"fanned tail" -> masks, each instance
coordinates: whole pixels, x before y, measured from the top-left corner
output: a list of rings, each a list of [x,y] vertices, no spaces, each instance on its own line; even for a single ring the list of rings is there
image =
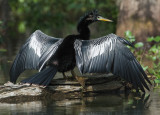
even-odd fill
[[[40,72],[34,75],[29,78],[26,79],[20,82],[24,83],[37,84],[39,85],[48,86],[51,81],[57,72],[57,71],[56,67],[50,67],[46,68]]]

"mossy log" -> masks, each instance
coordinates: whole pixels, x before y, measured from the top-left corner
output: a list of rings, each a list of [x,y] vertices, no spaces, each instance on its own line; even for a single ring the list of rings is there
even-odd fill
[[[34,85],[22,84],[14,84],[10,82],[6,83],[5,84],[0,86],[0,102],[16,103],[19,102],[30,101],[43,99],[47,97],[47,98],[51,98],[55,100],[59,100],[73,98],[80,98],[86,95],[91,95],[101,93],[110,92],[114,92],[118,91],[123,90],[125,89],[123,84],[121,80],[113,75],[103,74],[101,75],[94,75],[84,76],[86,82],[85,83],[85,88],[82,88],[82,87],[78,82],[74,80],[54,79],[49,86],[45,88],[38,86]]]

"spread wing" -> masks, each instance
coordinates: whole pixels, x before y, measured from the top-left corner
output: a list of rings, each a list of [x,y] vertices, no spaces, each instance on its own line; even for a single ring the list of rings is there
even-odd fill
[[[123,78],[129,82],[133,84],[133,85],[136,89],[140,88],[143,92],[144,90],[143,86],[148,89],[149,89],[147,85],[145,80],[150,83],[150,82],[147,77],[147,76],[141,66],[138,62],[134,56],[126,46],[127,45],[133,46],[132,45],[132,44],[126,40],[117,36],[113,34],[109,34],[109,35],[97,39],[91,40],[76,40],[74,44],[74,46],[76,54],[76,62],[79,69],[81,73],[108,73],[110,72],[117,76],[119,76]]]
[[[35,69],[40,71],[43,67],[45,64],[55,52],[60,44],[62,43],[63,39],[55,38],[47,35],[43,33],[39,30],[36,30],[27,40],[23,46],[22,46],[13,63],[10,72],[10,76],[11,82],[16,82],[16,81],[18,77],[24,70],[29,69]]]

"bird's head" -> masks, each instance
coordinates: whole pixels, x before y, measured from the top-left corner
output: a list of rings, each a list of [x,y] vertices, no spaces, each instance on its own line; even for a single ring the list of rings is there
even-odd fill
[[[78,32],[82,34],[82,33],[89,36],[90,31],[89,30],[88,26],[92,23],[98,21],[106,21],[111,22],[113,21],[102,17],[98,12],[98,10],[92,10],[92,11],[85,13],[85,15],[81,17],[78,23],[78,24],[77,28]]]
[[[84,19],[87,21],[93,22],[98,21],[105,21],[112,22],[112,20],[110,20],[101,16],[98,12],[98,10],[95,10],[91,11],[85,14]]]

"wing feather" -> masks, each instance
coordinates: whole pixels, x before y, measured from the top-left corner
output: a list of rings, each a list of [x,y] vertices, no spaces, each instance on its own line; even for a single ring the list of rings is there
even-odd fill
[[[47,35],[43,33],[39,30],[36,30],[26,41],[24,45],[21,48],[14,61],[10,70],[10,78],[12,82],[16,82],[16,81],[18,77],[24,70],[28,69],[32,69],[41,70],[45,64],[55,52],[60,44],[62,43],[63,39],[57,38],[52,37]]]
[[[130,42],[122,38],[117,36],[114,34],[110,34],[108,35],[97,39],[91,40],[76,40],[74,44],[74,46],[76,54],[76,62],[79,69],[81,73],[108,73],[110,72],[114,74],[123,78],[129,82],[133,84],[136,89],[140,88],[143,92],[144,90],[143,86],[144,87],[148,89],[149,89],[147,85],[146,81],[151,84],[151,83],[148,78],[141,66],[138,62],[134,56],[126,46],[127,45],[133,46]]]

